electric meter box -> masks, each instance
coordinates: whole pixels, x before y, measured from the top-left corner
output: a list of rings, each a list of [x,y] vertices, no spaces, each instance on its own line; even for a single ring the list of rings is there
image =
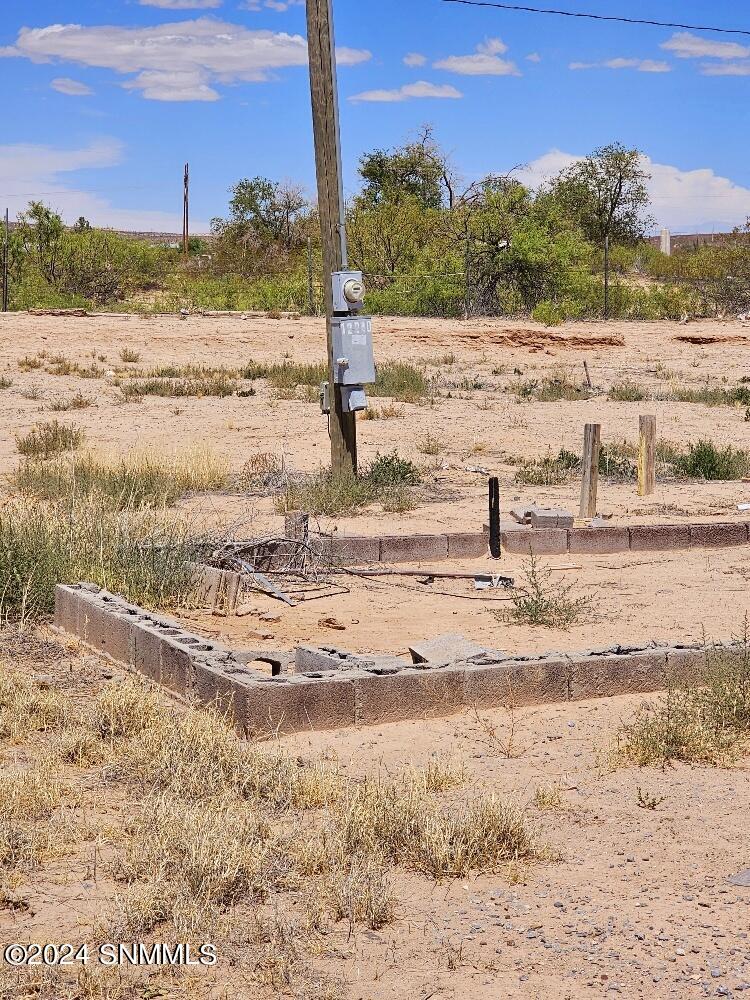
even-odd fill
[[[332,322],[333,357],[334,361],[334,383],[341,386],[358,386],[376,382],[376,376],[372,336],[372,317],[345,317],[333,316]]]
[[[364,306],[364,301],[365,290],[363,280],[363,275],[361,271],[347,270],[332,273],[333,313],[348,313],[361,311]]]

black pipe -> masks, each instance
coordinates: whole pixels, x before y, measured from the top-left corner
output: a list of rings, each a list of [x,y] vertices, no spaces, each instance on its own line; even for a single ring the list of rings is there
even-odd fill
[[[500,501],[499,480],[496,476],[489,479],[489,521],[490,543],[490,553],[493,558],[499,558],[501,554],[500,535]]]

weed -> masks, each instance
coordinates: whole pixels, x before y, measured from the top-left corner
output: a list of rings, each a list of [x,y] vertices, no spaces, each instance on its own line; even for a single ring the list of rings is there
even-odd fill
[[[436,456],[443,450],[443,446],[440,440],[428,431],[424,437],[417,441],[417,449],[423,454],[432,456]]]
[[[0,390],[8,389],[13,384],[11,379],[4,376],[0,376]]]
[[[121,361],[129,364],[140,362],[141,356],[139,352],[126,347],[119,352],[119,356]]]
[[[92,405],[92,401],[80,393],[68,400],[59,400],[55,401],[49,405],[49,409],[54,412],[65,412],[72,409],[75,410],[85,409]]]
[[[376,380],[375,384],[369,387],[369,394],[374,397],[389,397],[395,400],[405,402],[413,402],[418,401],[428,396],[431,390],[431,385],[422,370],[412,365],[401,362],[387,362],[378,367]]]
[[[398,418],[403,418],[405,414],[403,409],[393,404],[387,404],[377,408],[370,406],[363,412],[360,419],[369,420],[382,420]]]
[[[329,469],[312,475],[294,479],[288,483],[284,492],[276,501],[277,510],[284,513],[299,510],[330,516],[344,516],[358,513],[361,509],[379,501],[388,512],[402,512],[413,508],[415,500],[407,488],[420,482],[419,472],[412,462],[402,458],[395,450],[387,455],[376,454],[375,461],[358,476],[334,476]]]
[[[560,485],[570,481],[580,462],[579,456],[562,448],[557,456],[553,458],[550,452],[543,459],[539,459],[523,462],[516,471],[515,482],[530,485]]]
[[[226,463],[205,449],[195,449],[175,456],[165,456],[152,452],[134,452],[119,459],[105,460],[90,454],[57,459],[50,462],[27,461],[21,465],[14,477],[14,484],[25,495],[52,501],[68,498],[97,496],[106,498],[117,508],[170,506],[187,493],[227,486],[229,481]]]
[[[43,363],[40,357],[25,356],[17,361],[17,365],[21,371],[30,371],[42,368]]]
[[[500,619],[511,623],[568,630],[582,619],[592,620],[592,599],[589,595],[573,596],[574,586],[555,580],[550,569],[541,567],[533,554],[524,569],[526,588],[512,592],[513,609],[508,612],[492,612]]]
[[[129,507],[123,510],[105,497],[65,497],[56,503],[24,498],[7,502],[0,511],[0,617],[21,620],[48,614],[54,605],[54,588],[57,583],[90,580],[148,607],[172,607],[190,602],[193,591],[191,561],[195,559],[197,541],[184,521],[167,516],[164,511]]]
[[[635,382],[626,380],[620,383],[615,384],[609,389],[608,398],[610,401],[621,402],[631,402],[642,401],[648,399],[648,393],[642,386]]]
[[[166,397],[226,397],[232,395],[237,387],[237,383],[226,375],[221,374],[195,378],[177,379],[161,377],[136,378],[118,383],[124,397],[152,395]]]
[[[636,715],[632,721],[621,728],[617,738],[617,752],[620,759],[640,765],[658,764],[663,766],[676,760],[692,763],[718,763],[732,759],[745,748],[750,730],[750,647],[744,642],[733,654],[718,650],[707,649],[704,664],[690,684],[670,685],[666,693],[654,703],[646,704]]]
[[[16,743],[31,734],[55,730],[64,726],[66,719],[64,702],[54,690],[46,689],[25,675],[4,669],[0,675],[0,739],[7,740]]]
[[[80,447],[84,439],[84,430],[61,424],[55,420],[50,422],[36,425],[28,434],[22,437],[16,436],[16,444],[18,452],[28,458],[40,459],[46,459],[64,452],[73,451]]]
[[[653,811],[657,809],[659,805],[665,801],[665,796],[657,796],[643,789],[639,786],[637,789],[637,804],[639,808]]]
[[[563,808],[564,802],[561,788],[555,784],[549,784],[536,787],[534,795],[534,804],[538,809],[543,811],[550,810],[559,810]]]
[[[269,365],[251,362],[241,372],[242,377],[249,380],[264,379],[268,381],[270,386],[277,390],[293,390],[300,386],[320,387],[321,382],[327,380],[327,367],[324,363],[308,364],[299,364],[286,361],[282,364]]]
[[[694,444],[690,444],[687,454],[676,456],[674,466],[676,472],[687,477],[709,480],[728,481],[740,480],[750,472],[750,452],[743,449],[736,449],[729,445],[724,448],[719,448],[712,441],[703,439]]]
[[[520,399],[542,402],[575,401],[590,399],[593,395],[592,390],[571,381],[567,375],[562,374],[561,376],[528,381],[515,385],[512,390]]]

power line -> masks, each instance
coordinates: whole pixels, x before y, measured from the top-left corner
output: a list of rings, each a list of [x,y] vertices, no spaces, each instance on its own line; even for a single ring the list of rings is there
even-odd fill
[[[461,4],[470,6],[494,8],[513,11],[555,15],[568,17],[598,20],[637,25],[685,29],[696,31],[712,32],[750,36],[750,29],[729,28],[660,21],[627,17],[542,8],[497,2],[490,2],[490,0],[443,0],[441,2]]]

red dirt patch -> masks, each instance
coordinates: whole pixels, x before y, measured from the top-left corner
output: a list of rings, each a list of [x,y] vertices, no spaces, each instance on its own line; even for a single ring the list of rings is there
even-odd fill
[[[674,341],[696,345],[733,344],[746,342],[749,338],[739,335],[715,336],[689,335],[681,335],[672,338]]]
[[[603,336],[565,335],[544,331],[530,330],[503,329],[491,331],[462,332],[458,338],[465,341],[485,341],[496,345],[521,348],[542,349],[553,347],[561,349],[587,349],[607,347],[623,347],[625,343],[624,338],[617,336]]]

